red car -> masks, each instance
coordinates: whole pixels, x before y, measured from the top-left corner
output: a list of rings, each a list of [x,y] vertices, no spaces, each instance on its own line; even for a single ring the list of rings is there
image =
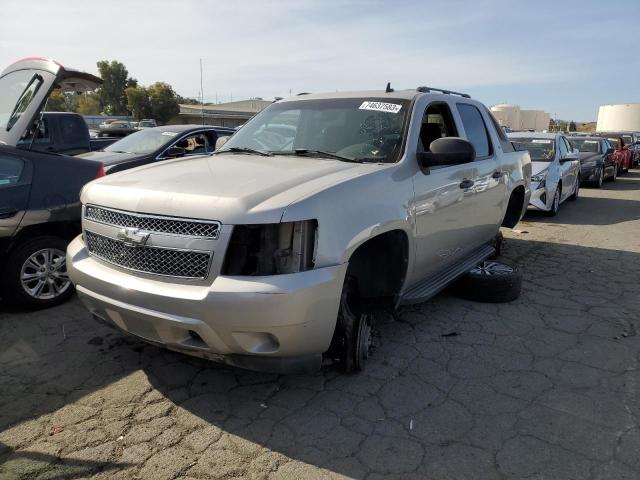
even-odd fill
[[[618,175],[620,175],[623,173],[628,172],[632,165],[632,153],[624,142],[623,137],[607,137],[607,139],[611,145],[614,149],[613,158],[616,163]]]

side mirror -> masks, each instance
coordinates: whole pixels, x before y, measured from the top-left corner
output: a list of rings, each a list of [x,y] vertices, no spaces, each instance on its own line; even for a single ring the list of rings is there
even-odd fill
[[[227,141],[230,138],[227,136],[223,136],[225,137],[218,137],[215,144],[215,150],[217,150],[221,148]]]
[[[580,154],[580,153],[579,149],[575,148],[573,150],[573,154],[577,155],[578,157]]]
[[[166,157],[175,158],[180,157],[185,155],[186,151],[184,148],[176,146],[171,146],[166,150],[165,155]]]
[[[463,164],[473,162],[476,156],[476,152],[474,146],[468,141],[458,137],[447,137],[437,139],[430,144],[428,152],[418,152],[417,157],[420,168],[424,174],[428,174],[430,167]]]

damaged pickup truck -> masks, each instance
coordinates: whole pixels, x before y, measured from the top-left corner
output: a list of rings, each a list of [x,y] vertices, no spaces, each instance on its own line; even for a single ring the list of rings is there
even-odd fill
[[[363,369],[371,340],[372,311],[424,301],[474,268],[477,277],[509,276],[507,265],[486,260],[495,255],[495,243],[501,224],[512,228],[521,218],[529,202],[531,167],[528,152],[515,151],[485,106],[463,94],[425,87],[395,92],[388,86],[386,90],[304,95],[275,102],[243,126],[212,155],[175,160],[118,173],[90,183],[82,190],[83,232],[67,248],[68,271],[81,299],[96,319],[170,349],[246,368],[280,372],[298,372],[319,369],[323,358],[341,361],[348,372]],[[519,294],[519,288],[495,299],[508,300]],[[510,283],[495,282],[494,291]]]

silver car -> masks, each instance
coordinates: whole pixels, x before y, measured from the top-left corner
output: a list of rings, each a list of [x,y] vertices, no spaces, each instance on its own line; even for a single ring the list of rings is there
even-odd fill
[[[529,208],[546,212],[553,217],[558,213],[560,204],[567,200],[577,200],[581,181],[580,174],[580,155],[578,150],[574,149],[569,141],[563,134],[555,133],[520,132],[507,134],[519,150],[528,150],[532,161],[531,196]]]
[[[424,301],[494,253],[493,243],[501,224],[512,227],[519,221],[529,203],[531,166],[528,153],[516,151],[484,105],[462,94],[422,87],[414,90],[348,92],[298,96],[273,103],[241,128],[212,155],[171,160],[118,173],[86,186],[81,196],[83,207],[83,233],[67,248],[68,268],[80,297],[94,317],[148,341],[178,351],[239,366],[268,371],[306,371],[319,368],[323,355],[343,360],[346,370],[359,370],[365,362],[371,338],[371,310]]]

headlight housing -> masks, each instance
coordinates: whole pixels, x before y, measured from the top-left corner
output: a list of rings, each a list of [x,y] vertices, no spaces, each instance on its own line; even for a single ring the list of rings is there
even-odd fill
[[[545,180],[548,172],[548,168],[536,174],[531,177],[531,181],[534,182],[539,183],[538,188],[543,188],[545,185]]]
[[[315,255],[318,231],[316,219],[304,221],[254,225],[239,225],[235,226],[228,246],[222,270],[222,275],[241,276],[256,276],[294,273],[312,269],[315,264]]]

